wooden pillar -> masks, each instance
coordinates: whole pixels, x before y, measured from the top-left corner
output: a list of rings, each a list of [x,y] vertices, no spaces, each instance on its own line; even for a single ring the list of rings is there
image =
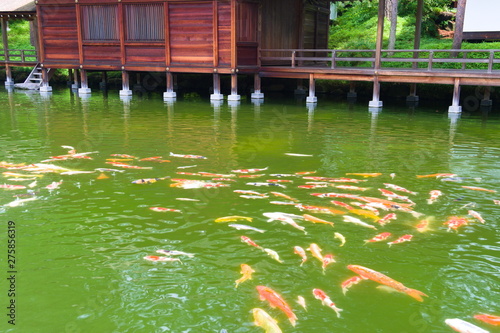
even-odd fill
[[[52,91],[52,87],[49,84],[49,80],[48,69],[44,67],[42,69],[42,83],[39,89],[40,92],[50,92]]]
[[[128,71],[123,70],[122,73],[122,90],[119,91],[119,95],[122,96],[128,96],[132,95],[132,92],[129,87],[130,76]]]
[[[80,70],[80,76],[81,86],[78,90],[78,93],[83,95],[85,94],[89,94],[91,93],[91,89],[88,86],[87,70],[81,69]]]
[[[461,46],[463,38],[463,27],[465,11],[466,4],[466,0],[458,0],[457,4],[457,8],[455,22],[455,26],[454,37],[452,47],[452,49],[461,49]],[[452,52],[451,57],[453,57],[457,56],[457,52]]]
[[[102,71],[102,73],[100,85],[100,89],[104,90],[107,89],[107,73],[106,71]]]
[[[3,47],[5,60],[6,62],[5,66],[6,70],[6,77],[5,86],[12,86],[14,85],[14,81],[12,77],[11,69],[8,63],[9,59],[9,50],[8,45],[7,28],[8,24],[7,22],[7,18],[3,17],[2,17],[0,23],[1,21],[2,39]]]
[[[264,98],[264,94],[261,91],[261,79],[259,74],[255,72],[254,77],[254,91],[251,95],[251,99],[262,99]]]
[[[481,106],[492,106],[492,102],[490,98],[491,91],[491,87],[489,86],[484,86],[485,90],[484,93],[483,98],[480,103]]]
[[[165,99],[172,99],[176,98],[176,93],[174,90],[174,84],[173,75],[171,72],[167,72],[166,75],[166,92],[164,92],[163,97]]]
[[[306,99],[306,103],[317,103],[317,98],[315,95],[315,81],[314,76],[315,75],[311,74],[309,76],[309,95]]]
[[[79,87],[79,70],[77,69],[76,68],[73,72],[73,83],[71,87],[73,89],[78,89]]]
[[[224,98],[222,93],[221,95],[220,80],[220,76],[219,74],[215,72],[213,75],[213,94],[210,95],[210,100],[223,100]]]
[[[354,81],[350,81],[350,89],[348,93],[347,94],[347,98],[349,99],[353,99],[357,98],[357,94],[355,90],[356,84],[356,82]]]
[[[231,93],[228,97],[228,101],[239,101],[241,97],[238,95],[237,86],[237,75],[236,73],[232,73],[231,76]]]
[[[297,95],[304,95],[306,92],[306,90],[303,83],[303,79],[297,79],[297,89],[295,89],[294,93]]]
[[[448,112],[451,113],[459,113],[462,111],[462,107],[459,105],[460,93],[460,79],[455,77],[453,94],[452,105],[449,107]]]

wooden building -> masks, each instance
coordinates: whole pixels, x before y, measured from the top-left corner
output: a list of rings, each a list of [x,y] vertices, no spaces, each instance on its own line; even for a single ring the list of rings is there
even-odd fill
[[[89,92],[86,79],[86,70],[120,70],[123,74],[123,89],[120,94],[129,94],[128,77],[130,71],[148,71],[165,72],[167,79],[166,97],[175,96],[172,85],[172,73],[214,73],[214,90],[213,99],[221,99],[219,74],[228,74],[232,76],[232,86],[230,98],[238,99],[236,77],[238,73],[255,74],[256,98],[260,93],[260,80],[258,74],[260,65],[259,49],[265,48],[280,49],[323,49],[327,48],[329,21],[329,1],[322,0],[102,0],[37,0],[36,5],[40,45],[39,50],[39,62],[46,68],[80,69],[81,75],[81,93]]]

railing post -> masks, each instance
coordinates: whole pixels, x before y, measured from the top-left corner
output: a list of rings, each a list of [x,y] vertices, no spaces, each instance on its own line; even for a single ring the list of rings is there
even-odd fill
[[[336,65],[336,52],[334,49],[332,52],[331,65],[331,69],[335,69]]]
[[[462,64],[462,70],[465,70],[466,68],[466,64],[465,60]],[[467,52],[463,52],[463,59],[466,60],[467,58]]]
[[[295,59],[296,55],[296,51],[294,51],[296,50],[292,51],[292,60],[291,67],[294,68],[295,68],[295,61],[296,61]]]
[[[429,54],[428,70],[428,71],[432,71],[433,63],[434,52],[432,51],[430,51]]]
[[[488,73],[492,73],[493,65],[494,55],[494,51],[490,51],[489,57],[488,68]]]

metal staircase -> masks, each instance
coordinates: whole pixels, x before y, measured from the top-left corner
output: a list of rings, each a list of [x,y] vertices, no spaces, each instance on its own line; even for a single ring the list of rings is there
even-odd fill
[[[33,69],[24,82],[25,83],[21,83],[15,84],[16,88],[32,90],[38,90],[42,84],[42,68],[38,62],[34,67]],[[49,81],[54,72],[50,69],[48,69],[48,70]]]

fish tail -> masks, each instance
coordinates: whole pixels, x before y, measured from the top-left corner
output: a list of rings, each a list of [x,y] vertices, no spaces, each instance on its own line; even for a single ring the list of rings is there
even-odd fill
[[[423,300],[422,296],[428,297],[429,296],[420,291],[415,289],[410,289],[410,288],[404,292],[418,301],[421,302],[423,302]]]

